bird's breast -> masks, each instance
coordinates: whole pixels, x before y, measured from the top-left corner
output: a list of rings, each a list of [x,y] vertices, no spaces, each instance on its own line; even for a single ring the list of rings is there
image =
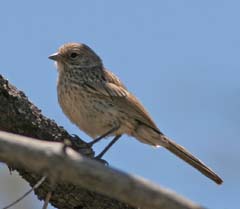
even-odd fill
[[[87,91],[83,85],[63,82],[59,80],[57,89],[58,91],[58,100],[61,107],[66,116],[75,124],[82,130],[89,135],[94,138],[107,132],[117,122],[113,112],[110,110],[113,105],[111,100],[103,100],[102,98]]]

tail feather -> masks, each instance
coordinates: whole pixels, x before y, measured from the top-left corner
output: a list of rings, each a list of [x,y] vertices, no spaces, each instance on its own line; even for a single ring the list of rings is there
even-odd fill
[[[177,156],[195,168],[202,173],[202,174],[211,179],[218,184],[221,184],[223,181],[219,176],[202,162],[191,154],[191,153],[184,148],[168,138],[156,128],[153,127],[141,121],[137,121],[142,125],[137,128],[133,135],[135,137],[142,142],[156,147],[158,146],[162,146],[164,147]]]
[[[164,141],[167,142],[163,144],[164,147],[174,154],[179,157],[186,162],[198,170],[207,177],[211,179],[218,184],[224,183],[223,182],[223,180],[213,171],[202,162],[198,159],[195,157],[183,147],[177,144],[166,137],[164,135]]]

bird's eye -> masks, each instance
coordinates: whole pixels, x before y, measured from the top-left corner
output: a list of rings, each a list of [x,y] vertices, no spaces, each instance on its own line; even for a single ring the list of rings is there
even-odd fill
[[[76,58],[78,55],[78,54],[74,52],[70,54],[71,59],[72,58]]]

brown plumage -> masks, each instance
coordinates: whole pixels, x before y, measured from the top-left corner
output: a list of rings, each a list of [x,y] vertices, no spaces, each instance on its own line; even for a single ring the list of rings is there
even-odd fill
[[[107,136],[117,136],[119,139],[121,135],[126,134],[136,138],[143,143],[155,146],[162,146],[164,147],[191,165],[218,184],[223,182],[221,178],[184,148],[171,140],[162,133],[160,131],[151,118],[148,113],[134,95],[130,93],[118,78],[104,67],[100,58],[94,51],[84,44],[74,43],[71,43],[61,46],[57,53],[48,57],[56,61],[59,74],[57,87],[58,93],[58,100],[64,112],[74,124],[86,133],[93,138],[100,137],[114,128],[112,132],[107,134]]]

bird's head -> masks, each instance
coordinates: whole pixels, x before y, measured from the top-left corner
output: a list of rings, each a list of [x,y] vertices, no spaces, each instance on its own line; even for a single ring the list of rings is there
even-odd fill
[[[78,43],[68,43],[63,45],[59,48],[57,52],[49,56],[49,59],[56,61],[58,68],[60,72],[63,67],[63,66],[67,66],[69,68],[89,68],[97,66],[102,66],[102,62],[100,58],[91,48],[84,44]]]

